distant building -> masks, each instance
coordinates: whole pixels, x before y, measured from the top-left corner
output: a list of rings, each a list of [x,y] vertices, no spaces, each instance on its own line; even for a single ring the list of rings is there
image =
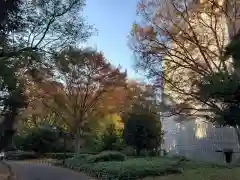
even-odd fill
[[[168,154],[173,155],[177,155],[184,156],[191,159],[196,160],[213,162],[224,163],[225,161],[225,157],[223,153],[215,151],[226,149],[224,148],[232,148],[234,152],[233,157],[232,163],[240,162],[240,150],[236,133],[234,128],[226,127],[214,127],[211,123],[205,122],[201,120],[193,120],[178,116],[178,115],[167,117],[166,113],[163,113],[162,123],[164,134],[163,149],[165,149]],[[175,103],[169,98],[167,99],[168,103]]]

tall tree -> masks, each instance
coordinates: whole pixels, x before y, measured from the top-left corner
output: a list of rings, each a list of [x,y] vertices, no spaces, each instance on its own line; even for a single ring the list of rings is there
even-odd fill
[[[129,114],[127,113],[131,112],[131,106],[136,102],[138,98],[143,92],[142,88],[141,90],[141,85],[143,84],[133,81],[127,81],[125,85],[126,86],[122,86],[114,88],[113,90],[106,93],[102,96],[99,102],[98,111],[97,113],[100,115],[100,114],[104,116],[112,113],[116,113],[120,115],[120,116],[124,116],[124,114]]]
[[[201,78],[216,73],[214,72],[225,73],[229,73],[232,71],[231,64],[231,60],[222,58],[224,55],[224,49],[229,41],[229,33],[231,37],[238,31],[239,17],[239,5],[236,0],[232,0],[220,1],[216,0],[202,1],[193,1],[183,0],[179,1],[171,0],[161,0],[157,1],[141,1],[138,7],[138,12],[142,19],[142,23],[134,24],[131,39],[131,47],[137,56],[136,67],[145,72],[149,79],[151,79],[157,88],[173,98],[177,105],[175,108],[171,109],[173,115],[174,113],[197,117],[204,117],[214,109],[219,110],[222,108],[214,101],[208,101],[204,100],[199,97],[199,90],[197,83]]]
[[[150,150],[157,149],[161,146],[162,135],[160,119],[154,114],[153,113],[142,110],[141,114],[140,112],[136,113],[136,112],[130,114],[125,122],[124,129],[124,137],[126,144],[135,148],[138,156],[140,155],[141,150],[146,149]]]
[[[93,149],[98,151],[109,150],[118,150],[122,148],[123,142],[122,144],[123,139],[122,135],[123,127],[123,122],[120,116],[114,113],[115,114],[108,114],[102,117],[103,116],[97,116],[92,119],[90,119],[86,125],[86,126],[85,132],[88,132],[86,138],[86,144],[89,149]]]
[[[62,48],[70,44],[76,44],[80,40],[84,40],[91,35],[91,27],[87,26],[78,14],[82,9],[85,3],[81,0],[68,0],[64,1],[58,0],[46,0],[42,1],[38,0],[32,0],[22,1],[13,0],[11,1],[5,1],[1,2],[1,7],[2,13],[0,18],[1,30],[1,51],[0,55],[1,73],[1,94],[0,103],[3,108],[1,113],[3,117],[1,141],[0,149],[2,149],[8,142],[13,133],[12,128],[20,112],[26,105],[26,98],[24,94],[24,88],[25,80],[29,80],[24,76],[27,74],[31,76],[32,80],[37,81],[41,81],[44,77],[40,76],[40,71],[49,69],[51,64],[50,62],[51,56]]]
[[[50,96],[53,100],[53,103],[50,104],[50,108],[52,108],[56,114],[62,117],[75,136],[76,143],[76,151],[78,151],[80,147],[80,141],[83,135],[83,128],[88,119],[95,114],[95,111],[100,101],[104,94],[111,91],[120,86],[124,86],[126,74],[121,72],[118,68],[115,68],[108,63],[102,54],[95,51],[91,49],[81,49],[70,47],[61,52],[60,54],[55,57],[56,63],[57,72],[55,78],[60,82],[59,88],[55,90],[53,89],[50,90]]]
[[[1,123],[1,135],[0,150],[7,146],[10,139],[13,133],[12,127],[13,125],[13,120],[21,107],[24,106],[24,101],[21,88],[22,88],[22,84],[18,80],[15,75],[16,71],[16,67],[13,64],[11,59],[6,59],[3,52],[12,47],[12,45],[9,41],[9,34],[20,29],[20,24],[22,27],[22,18],[17,15],[21,12],[20,7],[21,0],[16,0],[14,1],[2,1],[0,4],[1,8],[0,21],[0,41],[1,39],[0,45],[1,49],[0,58],[0,64],[1,68],[0,77],[0,89],[1,93],[0,100],[0,104],[2,108],[1,113],[2,120]]]
[[[240,55],[239,51],[240,43],[239,34],[232,39],[231,43],[227,46],[224,59],[228,59],[230,56],[233,60],[233,64],[234,70],[232,73],[221,72],[217,72],[208,76],[203,77],[198,83],[199,91],[199,98],[206,101],[213,101],[219,104],[221,108],[220,110],[212,109],[212,113],[207,116],[208,120],[223,126],[230,126],[236,129],[236,134],[238,135],[239,145],[240,143],[240,123],[239,119],[240,115],[239,113],[240,97],[239,99],[240,86],[239,65]]]
[[[157,149],[161,146],[162,134],[160,117],[159,110],[159,106],[157,98],[155,93],[150,85],[146,85],[144,86],[140,86],[138,90],[141,90],[141,92],[132,105],[131,112],[125,117],[124,124],[124,137],[126,144],[132,146],[136,149],[137,155],[140,155],[140,151],[143,149],[154,150],[152,149]]]

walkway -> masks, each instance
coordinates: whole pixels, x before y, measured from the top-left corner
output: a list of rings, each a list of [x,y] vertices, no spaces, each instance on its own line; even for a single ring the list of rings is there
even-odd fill
[[[10,169],[8,165],[0,161],[0,180],[8,180],[11,175]]]
[[[27,162],[23,162],[9,161],[8,164],[10,164],[13,169],[14,172],[17,180],[93,180],[93,178],[89,177],[82,173],[78,172],[71,171],[71,170],[59,167],[51,166],[44,164],[35,164],[31,163],[31,164]]]

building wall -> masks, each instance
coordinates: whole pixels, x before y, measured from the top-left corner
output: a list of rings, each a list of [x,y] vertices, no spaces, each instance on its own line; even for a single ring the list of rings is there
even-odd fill
[[[223,153],[215,151],[222,150],[225,148],[233,148],[234,153],[233,155],[233,159],[232,163],[238,163],[240,159],[238,140],[234,129],[226,127],[220,128],[215,127],[210,123],[203,122],[196,120],[183,122],[177,124],[173,117],[169,117],[167,118],[163,118],[163,129],[165,133],[164,136],[164,141],[163,148],[171,155],[177,154],[195,160],[223,163],[225,162],[225,158]]]

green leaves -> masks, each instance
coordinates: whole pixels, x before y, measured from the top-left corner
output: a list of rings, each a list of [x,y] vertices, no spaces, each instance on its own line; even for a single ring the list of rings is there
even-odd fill
[[[155,117],[158,117],[150,112],[147,112],[139,114],[134,114],[134,111],[125,122],[124,135],[125,142],[130,146],[134,147],[137,151],[137,155],[141,154],[140,153],[140,150],[145,149],[153,150],[154,148],[158,148],[158,147],[161,143],[162,138],[161,125],[160,120]]]
[[[166,158],[161,158],[157,157],[159,158],[139,158],[133,159],[131,158],[125,161],[111,161],[107,162],[89,163],[83,163],[79,165],[75,162],[77,164],[68,165],[70,166],[74,169],[80,170],[92,176],[96,177],[100,179],[119,180],[125,180],[123,179],[133,180],[141,178],[148,176],[153,176],[170,174],[179,173],[181,172],[180,169],[176,167],[178,161],[172,159]]]
[[[230,74],[222,72],[223,73],[217,73],[207,76],[206,76],[202,79],[198,85],[199,89],[200,89],[199,93],[201,98],[204,100],[214,99],[215,101],[222,102],[230,103],[233,102],[237,102],[237,99],[234,98],[236,97],[240,87],[240,81],[239,77],[235,74]]]
[[[225,53],[225,59],[227,59],[227,57],[232,56],[233,60],[233,66],[235,69],[240,68],[240,55],[239,51],[240,47],[240,41],[238,36],[237,36],[233,39],[232,40],[226,48]]]

